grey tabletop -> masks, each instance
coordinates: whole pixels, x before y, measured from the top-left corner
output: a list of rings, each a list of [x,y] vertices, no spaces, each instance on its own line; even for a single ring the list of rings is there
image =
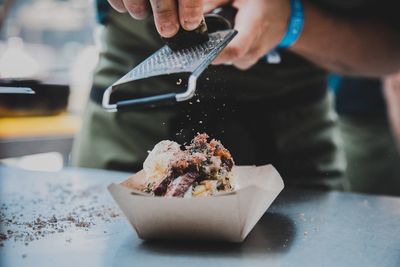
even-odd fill
[[[285,189],[242,244],[206,242],[172,241],[144,241],[140,240],[113,202],[105,187],[112,182],[123,180],[128,174],[124,173],[82,169],[69,169],[56,173],[49,173],[25,171],[0,166],[0,199],[1,203],[0,266],[198,266],[394,266],[400,266],[400,198],[376,196],[337,192],[320,192]]]

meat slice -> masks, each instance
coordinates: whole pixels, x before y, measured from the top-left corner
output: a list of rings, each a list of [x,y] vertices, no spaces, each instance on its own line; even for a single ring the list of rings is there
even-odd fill
[[[154,184],[151,190],[156,196],[163,196],[167,190],[167,189],[169,185],[173,180],[174,179],[174,175],[172,171],[169,171],[167,175]]]
[[[232,170],[234,163],[232,159],[230,158],[231,159],[222,158],[222,164],[226,169],[229,173]]]
[[[170,183],[167,189],[165,196],[174,197],[183,197],[186,192],[189,188],[199,177],[199,173],[195,172],[188,172],[175,179],[172,183]]]

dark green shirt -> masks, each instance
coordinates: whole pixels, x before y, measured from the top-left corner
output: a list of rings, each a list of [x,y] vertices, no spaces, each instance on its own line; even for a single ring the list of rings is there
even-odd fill
[[[336,84],[330,83],[330,87],[334,90],[336,96],[335,100],[336,109],[340,115],[366,116],[364,115],[373,116],[382,116],[386,115],[386,107],[382,89],[382,83],[380,79],[348,77],[343,77],[335,76]],[[334,79],[330,79],[331,82]]]

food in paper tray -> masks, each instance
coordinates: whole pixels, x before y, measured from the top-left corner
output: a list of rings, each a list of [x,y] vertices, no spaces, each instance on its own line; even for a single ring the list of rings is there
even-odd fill
[[[149,154],[143,165],[143,169],[146,177],[146,183],[142,191],[158,196],[173,197],[188,197],[211,196],[219,192],[228,192],[233,190],[232,179],[232,169],[234,165],[233,159],[229,151],[218,141],[214,139],[211,140],[206,133],[196,135],[188,146],[182,146],[175,142],[167,140],[159,142]]]
[[[284,187],[282,179],[277,171],[272,165],[254,166],[234,166],[234,162],[230,153],[221,143],[215,140],[210,140],[206,134],[198,134],[188,146],[180,146],[177,142],[167,141],[162,141],[155,146],[144,163],[143,169],[118,184],[113,183],[107,188],[141,239],[197,239],[220,240],[234,242],[242,242]]]

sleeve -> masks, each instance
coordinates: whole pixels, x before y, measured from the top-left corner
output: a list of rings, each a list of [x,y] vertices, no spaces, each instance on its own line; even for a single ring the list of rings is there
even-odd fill
[[[104,24],[105,23],[107,19],[107,15],[111,7],[108,2],[107,0],[96,0],[96,6],[97,12],[96,17],[98,22],[102,24]]]

